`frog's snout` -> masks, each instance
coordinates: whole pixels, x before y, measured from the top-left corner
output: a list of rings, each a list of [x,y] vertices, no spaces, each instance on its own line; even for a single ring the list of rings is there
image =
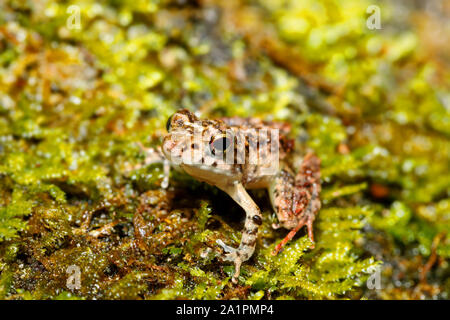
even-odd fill
[[[162,146],[162,151],[166,158],[170,160],[171,159],[171,155],[173,151],[177,144],[172,138],[171,135],[169,135],[164,138]]]

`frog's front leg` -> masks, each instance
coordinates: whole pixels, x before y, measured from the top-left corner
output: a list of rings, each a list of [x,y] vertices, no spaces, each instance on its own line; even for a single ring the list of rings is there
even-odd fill
[[[241,264],[249,259],[253,254],[255,248],[259,226],[262,224],[262,216],[260,210],[249,195],[241,183],[224,186],[217,186],[227,193],[245,210],[246,214],[244,229],[242,233],[241,241],[238,248],[233,248],[225,244],[221,240],[217,240],[217,243],[223,248],[226,253],[222,260],[235,262],[235,272],[232,279],[232,283],[237,283],[240,270]]]

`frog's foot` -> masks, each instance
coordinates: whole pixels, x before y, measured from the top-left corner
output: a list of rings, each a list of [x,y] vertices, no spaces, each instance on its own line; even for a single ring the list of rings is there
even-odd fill
[[[311,198],[305,211],[300,213],[301,214],[301,218],[298,223],[278,245],[277,245],[271,255],[277,255],[283,248],[295,235],[302,227],[306,225],[308,232],[308,236],[312,243],[310,248],[313,249],[315,248],[314,238],[313,231],[313,223],[315,219],[315,215],[320,208],[320,202],[318,198],[317,188],[313,185],[313,194]]]
[[[224,256],[222,260],[235,262],[235,274],[233,275],[232,282],[237,284],[240,271],[241,264],[249,259],[253,254],[255,249],[258,231],[259,227],[263,222],[260,210],[250,197],[240,182],[236,184],[221,186],[221,189],[228,193],[233,199],[243,207],[246,212],[246,218],[239,247],[236,249],[224,244],[222,240],[217,240],[217,243],[227,252]]]
[[[313,222],[318,211],[320,210],[321,204],[319,196],[321,190],[320,179],[320,160],[314,154],[310,153],[305,156],[301,167],[295,178],[294,184],[292,186],[292,180],[286,179],[284,184],[295,188],[287,202],[283,202],[282,199],[277,199],[282,204],[288,202],[289,206],[282,208],[288,212],[283,215],[294,219],[294,226],[285,238],[277,245],[272,253],[274,255],[278,254],[282,249],[295,235],[303,226],[307,225],[309,239],[311,240],[312,244],[311,248],[314,248]],[[292,204],[292,209],[289,208]]]
[[[218,239],[216,243],[221,246],[226,253],[221,258],[225,261],[229,261],[234,262],[235,266],[235,272],[232,278],[232,282],[236,284],[238,282],[238,278],[240,273],[240,268],[243,261],[241,251],[238,249],[236,249],[225,244],[222,240]]]
[[[317,185],[313,185],[312,191],[312,195],[310,199],[307,207],[304,211],[299,213],[301,217],[297,224],[279,244],[277,245],[271,255],[277,255],[283,248],[295,235],[302,227],[306,225],[308,232],[308,236],[312,243],[311,249],[314,249],[315,245],[314,242],[313,227],[313,223],[315,219],[315,216],[321,205],[318,196],[318,191]]]
[[[313,227],[314,215],[313,215],[302,219],[295,228],[292,229],[287,235],[275,248],[272,252],[272,255],[277,255],[284,247],[295,235],[302,227],[306,225],[308,230],[308,236],[312,243],[311,249],[315,249],[313,248],[315,247],[314,242]]]

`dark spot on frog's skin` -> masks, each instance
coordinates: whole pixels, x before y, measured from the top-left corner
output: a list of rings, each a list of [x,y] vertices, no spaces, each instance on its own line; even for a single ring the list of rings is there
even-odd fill
[[[191,145],[192,150],[193,149],[198,150],[199,148],[198,144],[194,143]]]
[[[212,165],[213,167],[217,167],[217,162],[213,162]]]
[[[242,245],[246,246],[250,246],[250,247],[254,246],[256,242],[256,238],[251,240],[250,240],[242,243]]]
[[[258,225],[261,225],[262,223],[262,218],[258,215],[256,215],[252,217],[254,223]]]

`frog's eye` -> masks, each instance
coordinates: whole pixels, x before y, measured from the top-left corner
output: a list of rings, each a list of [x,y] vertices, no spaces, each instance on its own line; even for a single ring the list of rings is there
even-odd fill
[[[230,146],[232,142],[231,137],[228,136],[224,134],[225,135],[220,135],[213,138],[210,144],[212,151],[216,152],[223,152],[227,150]]]
[[[171,122],[173,115],[169,117],[166,123],[166,130],[169,132],[171,128]]]

